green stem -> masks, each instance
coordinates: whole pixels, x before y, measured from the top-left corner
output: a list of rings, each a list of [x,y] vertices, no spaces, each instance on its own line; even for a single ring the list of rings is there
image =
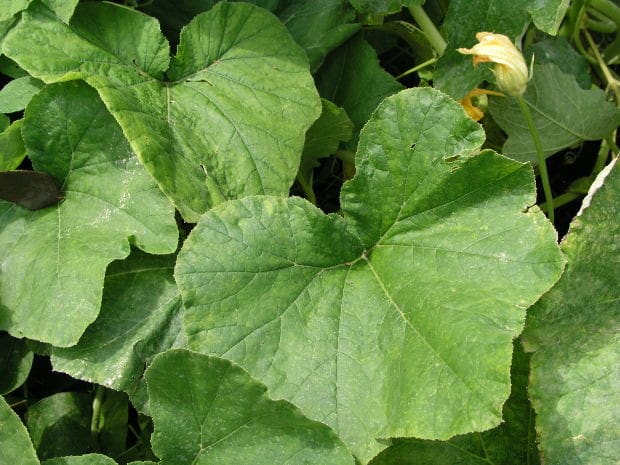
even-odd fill
[[[551,188],[546,165],[546,161],[542,145],[538,131],[534,123],[531,113],[527,104],[522,96],[518,96],[516,99],[527,124],[534,143],[539,164],[539,170],[546,202],[548,217],[552,224],[554,223],[554,206]]]
[[[100,450],[99,438],[100,424],[101,408],[105,392],[105,388],[101,385],[97,385],[95,392],[95,396],[93,400],[92,407],[92,413],[90,429],[91,437],[96,452]]]
[[[602,72],[608,85],[612,90],[615,96],[617,106],[620,106],[620,89],[619,87],[620,83],[611,73],[592,38],[588,31],[584,29],[583,32],[595,56],[596,61]]]
[[[309,180],[305,179],[305,177],[298,173],[296,179],[299,185],[302,189],[307,200],[316,206],[317,205],[317,201],[315,193],[314,193],[311,179]]]
[[[567,192],[553,199],[552,206],[556,208],[562,206],[571,202],[579,198],[584,196],[586,194],[574,192]],[[539,207],[543,212],[548,213],[547,201],[539,205]]]
[[[336,151],[335,156],[344,162],[354,165],[355,165],[355,152],[347,150],[341,150],[343,149]]]
[[[444,52],[447,46],[446,41],[440,33],[435,25],[421,6],[417,5],[408,8],[413,18],[425,34],[429,42],[435,51],[441,56]]]
[[[613,21],[620,27],[620,7],[611,0],[590,0],[589,6],[595,9]]]
[[[411,74],[421,70],[422,69],[433,64],[437,61],[437,58],[433,58],[428,60],[427,60],[406,71],[395,77],[396,80],[399,80],[404,77]]]

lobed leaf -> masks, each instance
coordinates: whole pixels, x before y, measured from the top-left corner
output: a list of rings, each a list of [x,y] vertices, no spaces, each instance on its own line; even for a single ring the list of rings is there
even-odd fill
[[[35,4],[5,39],[4,52],[32,74],[46,82],[82,78],[94,87],[119,123],[140,160],[188,221],[195,222],[204,211],[223,200],[254,194],[287,195],[298,168],[306,129],[319,115],[320,105],[304,52],[296,45],[283,25],[272,15],[257,7],[247,4],[220,3],[194,19],[182,32],[177,54],[168,70],[169,48],[156,20],[140,13],[111,4],[90,2],[79,5],[69,27]]]
[[[435,439],[491,428],[501,422],[501,407],[510,392],[509,372],[513,338],[521,331],[525,310],[557,280],[564,265],[553,230],[534,204],[534,184],[531,168],[488,151],[478,153],[485,134],[455,102],[435,90],[416,88],[385,99],[361,133],[357,159],[357,177],[345,184],[340,198],[344,217],[325,215],[304,200],[293,198],[253,197],[220,205],[205,215],[187,239],[179,255],[175,273],[186,307],[185,324],[190,349],[234,360],[267,385],[273,397],[285,399],[300,407],[308,417],[329,424],[363,464],[385,447],[377,438],[410,436]]]
[[[0,203],[0,248],[2,255],[0,326],[16,337],[26,337],[62,347],[74,345],[99,313],[104,275],[108,263],[129,255],[129,242],[151,253],[172,253],[176,248],[178,235],[173,208],[140,164],[128,145],[119,127],[97,96],[96,92],[83,83],[73,82],[48,86],[33,98],[26,112],[23,134],[34,168],[48,173],[54,177],[65,198],[60,204],[32,212],[5,202]]]
[[[183,350],[171,350],[157,356],[146,374],[150,402],[155,429],[152,440],[154,452],[161,458],[161,464],[190,465],[257,465],[290,464],[353,465],[353,458],[328,427],[305,418],[291,405],[282,401],[273,401],[266,396],[266,387],[250,377],[244,370],[228,361]],[[171,372],[179,374],[171,378]]]

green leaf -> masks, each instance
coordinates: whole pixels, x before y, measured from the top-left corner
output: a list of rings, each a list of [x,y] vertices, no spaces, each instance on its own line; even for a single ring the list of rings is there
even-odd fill
[[[356,148],[360,129],[368,120],[375,109],[382,100],[398,91],[404,87],[381,67],[375,51],[359,34],[330,55],[317,75],[317,86],[321,95],[331,101],[344,108],[348,115],[355,125],[354,136],[348,145],[352,149]]]
[[[112,458],[99,454],[85,454],[87,455],[65,457],[50,459],[45,461],[40,465],[118,465]]]
[[[0,90],[0,113],[11,113],[21,111],[25,109],[32,96],[38,92],[43,87],[43,83],[37,79],[28,76],[24,76],[11,81]]]
[[[555,64],[563,73],[573,75],[581,87],[588,90],[592,84],[592,80],[588,61],[569,44],[567,40],[561,37],[549,38],[536,43],[526,50],[526,62],[530,63],[533,55],[536,64],[541,65],[549,63]]]
[[[76,455],[90,452],[92,448],[90,433],[90,420],[92,415],[91,396],[85,393],[69,392],[63,392],[44,398],[28,408],[27,424],[28,430],[38,456],[41,460],[66,455]]]
[[[444,465],[448,464],[469,465],[497,464],[506,465],[536,465],[540,463],[535,442],[536,434],[534,428],[534,414],[528,399],[527,388],[529,369],[529,358],[523,351],[521,344],[516,342],[511,369],[512,389],[511,394],[503,408],[503,424],[491,430],[454,437],[447,441],[429,441],[413,439],[403,439],[395,440],[394,444],[372,461],[370,465]]]
[[[31,8],[6,38],[4,52],[32,74],[47,82],[83,77],[94,86],[123,129],[131,145],[143,164],[189,222],[195,222],[204,211],[222,200],[260,193],[286,196],[297,172],[306,130],[319,115],[320,105],[304,53],[294,42],[282,24],[272,15],[255,6],[244,4],[219,3],[208,12],[198,16],[183,30],[177,54],[167,72],[168,81],[161,81],[168,64],[168,45],[155,20],[135,11],[110,4],[89,2],[79,5],[69,27],[40,9]]]
[[[62,347],[74,345],[89,324],[95,320],[99,312],[105,270],[108,264],[129,254],[129,241],[146,251],[158,254],[174,252],[178,235],[173,208],[132,153],[119,127],[92,89],[80,81],[48,86],[33,98],[26,112],[23,133],[34,168],[52,175],[66,198],[58,205],[32,212],[5,202],[0,203],[2,231],[0,237],[1,260],[2,264],[0,326],[17,337],[26,337]]]
[[[595,140],[608,136],[620,123],[620,110],[612,103],[607,101],[605,92],[597,88],[586,90],[582,89],[573,76],[562,72],[555,64],[534,65],[534,74],[523,97],[530,108],[535,124],[539,132],[544,152],[546,157],[574,144],[589,140]],[[515,100],[511,98],[490,98],[489,110],[495,120],[509,136],[503,148],[503,153],[517,160],[537,163],[537,157],[531,134]]]
[[[147,365],[156,354],[170,348],[181,331],[181,298],[172,274],[176,256],[153,256],[135,250],[128,259],[112,263],[107,270],[100,314],[95,322],[89,327],[76,345],[65,349],[54,348],[52,355],[52,363],[55,370],[67,373],[73,377],[133,394]]]
[[[10,20],[13,16],[21,11],[26,9],[33,0],[4,0],[3,3],[2,8],[0,8],[0,21],[5,21]]]
[[[288,463],[334,465],[353,465],[353,458],[329,428],[322,424],[311,421],[301,415],[296,408],[283,401],[272,401],[267,395],[267,388],[249,376],[244,370],[228,361],[183,350],[171,350],[157,356],[146,374],[150,403],[155,429],[152,439],[153,449],[161,459],[161,465],[213,465],[238,464],[267,465]]]
[[[346,0],[292,0],[290,5],[277,15],[288,29],[297,43],[303,47],[308,56],[312,72],[317,70],[329,52],[342,44],[360,29],[360,24],[355,22],[355,13]]]
[[[76,7],[78,6],[79,0],[41,0],[44,4],[58,16],[63,22],[68,23],[72,16]]]
[[[7,115],[1,114],[0,115],[0,132],[4,132],[10,125],[10,120]]]
[[[15,170],[22,162],[26,155],[26,151],[21,131],[23,123],[22,119],[15,121],[6,129],[0,134],[0,171],[8,171]]]
[[[601,177],[594,183],[599,189],[583,203],[592,203],[573,222],[561,246],[568,259],[566,271],[560,281],[529,312],[525,334],[526,348],[533,351],[529,391],[537,416],[536,424],[544,463],[548,465],[609,465],[617,463],[620,452],[617,421],[620,415],[620,374],[617,368],[620,363],[620,339],[614,330],[620,322],[619,297],[620,281],[618,271],[620,248],[617,240],[620,230],[618,219],[620,199],[620,172],[616,166],[608,175],[601,188]]]
[[[552,35],[557,34],[561,23],[569,6],[570,0],[530,0],[527,5],[527,9],[531,16],[537,28],[546,33]]]
[[[386,446],[374,439],[392,437],[448,438],[454,435],[491,428],[501,422],[501,407],[510,392],[509,371],[513,338],[521,331],[525,310],[559,278],[563,265],[553,229],[535,206],[534,179],[530,168],[489,151],[478,152],[485,134],[453,100],[430,88],[406,90],[385,100],[362,131],[356,160],[357,176],[342,189],[341,206],[344,216],[326,215],[299,198],[252,197],[219,206],[205,215],[184,243],[174,272],[186,306],[185,325],[190,349],[233,359],[268,386],[272,395],[297,404],[308,417],[329,424],[364,464]]]
[[[17,170],[13,171],[0,172],[0,199],[9,201],[30,210],[36,210],[57,204],[62,198],[59,190],[53,177],[47,173],[29,170]]]
[[[0,334],[0,373],[2,373],[0,380],[0,395],[7,394],[21,386],[24,383],[30,372],[33,360],[33,352],[29,350],[26,341],[22,339],[16,339],[6,334]]]
[[[0,396],[0,445],[0,463],[5,464],[34,465],[39,465],[39,461],[37,457],[26,429],[17,415],[10,407],[2,396]]]

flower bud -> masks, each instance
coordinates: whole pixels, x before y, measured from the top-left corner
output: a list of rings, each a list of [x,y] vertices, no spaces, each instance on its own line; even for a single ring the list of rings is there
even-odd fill
[[[499,88],[507,94],[515,97],[523,94],[526,90],[528,79],[528,68],[522,54],[515,46],[508,37],[504,35],[485,32],[478,32],[475,37],[479,42],[470,49],[462,48],[457,49],[460,53],[474,55],[473,60],[474,65],[483,62],[492,62],[496,64],[493,70],[496,77],[496,82]]]

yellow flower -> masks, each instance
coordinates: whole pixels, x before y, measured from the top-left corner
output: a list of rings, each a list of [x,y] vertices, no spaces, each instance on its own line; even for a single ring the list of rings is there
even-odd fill
[[[471,91],[462,99],[457,101],[462,105],[469,117],[473,119],[474,121],[478,121],[484,117],[484,113],[483,110],[476,106],[474,104],[472,99],[477,96],[483,95],[487,95],[504,96],[502,93],[485,89],[476,88]]]
[[[473,60],[474,65],[483,62],[492,62],[496,63],[493,71],[496,77],[497,84],[500,89],[511,96],[520,96],[525,92],[528,80],[528,68],[522,54],[515,46],[508,37],[504,35],[485,32],[478,32],[475,37],[479,42],[470,49],[462,48],[457,49],[460,53],[474,55]]]

